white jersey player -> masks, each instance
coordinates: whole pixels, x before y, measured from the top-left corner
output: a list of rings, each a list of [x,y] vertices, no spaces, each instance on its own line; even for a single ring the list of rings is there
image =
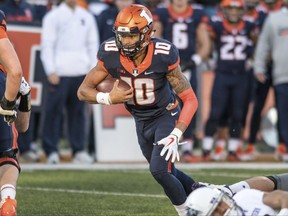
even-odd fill
[[[201,187],[193,191],[188,197],[186,202],[187,216],[219,216],[223,215],[244,216],[276,215],[280,216],[284,215],[288,215],[288,192],[284,191],[277,190],[270,192],[263,192],[259,190],[253,189],[246,189],[239,192],[235,194],[233,198],[223,191],[216,188],[205,187]],[[276,210],[280,210],[281,211],[277,214]]]
[[[233,198],[235,201],[237,205],[238,205],[243,209],[244,215],[251,215],[255,216],[260,215],[277,215],[276,211],[272,208],[266,204],[264,202],[264,192],[259,190],[251,189],[245,189],[235,194]]]

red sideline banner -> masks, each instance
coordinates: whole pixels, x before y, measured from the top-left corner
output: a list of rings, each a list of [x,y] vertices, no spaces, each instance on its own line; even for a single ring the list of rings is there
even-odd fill
[[[43,104],[42,97],[43,99],[45,80],[46,80],[44,70],[42,64],[40,60],[40,43],[41,27],[36,27],[16,25],[8,25],[7,30],[8,36],[14,47],[17,53],[22,66],[23,71],[25,79],[30,83],[31,87],[31,102],[34,111],[40,111]]]

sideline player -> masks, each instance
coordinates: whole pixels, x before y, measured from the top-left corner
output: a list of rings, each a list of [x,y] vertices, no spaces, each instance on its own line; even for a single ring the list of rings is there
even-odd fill
[[[150,172],[154,178],[163,188],[179,215],[185,215],[185,202],[188,194],[192,191],[191,186],[195,181],[174,166],[175,159],[179,160],[178,146],[180,138],[190,122],[198,106],[198,102],[193,90],[183,74],[179,65],[179,58],[178,51],[172,43],[164,39],[152,38],[153,30],[153,20],[151,12],[145,6],[133,4],[120,11],[116,19],[114,26],[115,37],[103,42],[98,53],[98,63],[87,75],[79,88],[78,93],[79,99],[91,103],[109,104],[125,103],[126,108],[135,118],[138,141],[141,149],[144,156],[150,165]],[[132,88],[128,90],[123,90],[118,87],[119,80],[115,82],[112,91],[109,93],[98,92],[95,88],[108,74],[127,82]],[[181,111],[176,97],[176,93],[183,103],[183,107]]]
[[[231,161],[238,160],[237,154],[237,150],[241,143],[241,136],[245,99],[247,89],[248,79],[249,78],[246,74],[246,64],[249,55],[247,47],[254,39],[256,33],[255,24],[252,23],[243,19],[244,11],[244,4],[243,0],[224,0],[221,4],[221,8],[223,12],[223,16],[215,16],[210,19],[208,27],[210,31],[211,37],[214,42],[218,57],[215,72],[215,76],[211,98],[211,110],[205,128],[205,136],[203,140],[203,157],[209,159],[210,154],[212,149],[214,140],[213,138],[221,119],[225,115],[225,111],[229,110],[229,130],[228,149],[229,153],[228,158]]]

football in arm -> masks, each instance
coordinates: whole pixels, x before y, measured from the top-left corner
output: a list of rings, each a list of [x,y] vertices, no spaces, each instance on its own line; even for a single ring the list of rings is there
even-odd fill
[[[110,75],[108,75],[105,79],[96,86],[96,90],[100,92],[105,92],[103,93],[110,92],[113,88],[114,83],[117,79],[118,78],[114,78]],[[129,84],[119,78],[119,82],[118,87],[124,90],[129,90],[131,88]]]

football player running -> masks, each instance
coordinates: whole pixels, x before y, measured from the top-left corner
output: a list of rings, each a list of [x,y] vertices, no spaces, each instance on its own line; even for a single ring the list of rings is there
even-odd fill
[[[198,101],[190,84],[184,76],[179,65],[179,58],[178,51],[173,44],[163,39],[152,38],[153,32],[153,19],[150,11],[144,6],[135,4],[125,8],[118,13],[114,26],[115,37],[103,42],[97,55],[98,59],[97,65],[88,73],[78,90],[78,95],[79,99],[90,103],[111,104],[124,103],[127,110],[131,113],[135,120],[138,140],[142,153],[150,165],[149,168],[152,175],[155,179],[163,188],[179,215],[185,215],[185,202],[188,194],[192,191],[191,186],[194,182],[193,179],[176,168],[174,164],[175,160],[179,160],[178,146],[180,138],[190,122],[198,106]],[[121,90],[118,86],[119,81],[116,81],[113,88],[110,93],[98,92],[95,88],[108,74],[127,82],[132,88],[128,90]],[[183,107],[181,111],[176,98],[176,93],[183,102]]]

